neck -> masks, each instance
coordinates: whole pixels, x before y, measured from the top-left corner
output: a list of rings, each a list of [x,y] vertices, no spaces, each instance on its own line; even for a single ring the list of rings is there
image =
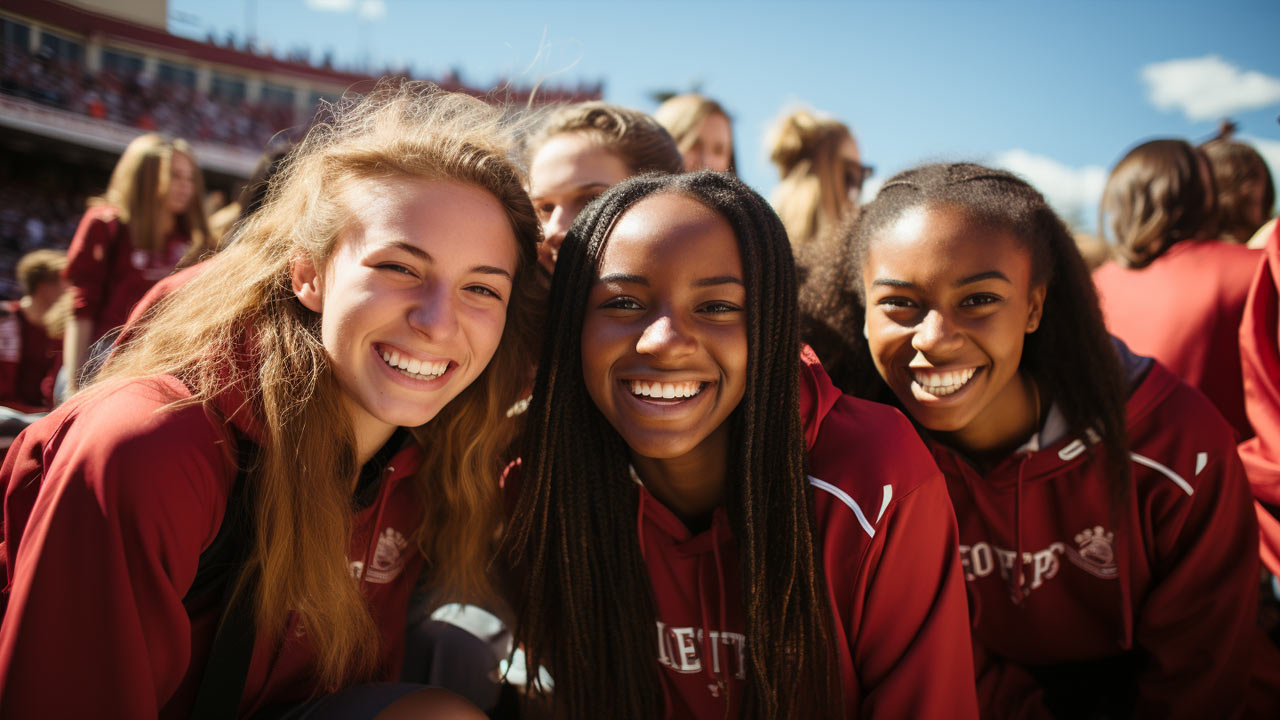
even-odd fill
[[[1038,430],[1043,409],[1038,388],[1034,380],[1020,370],[1018,374],[983,411],[963,429],[949,433],[942,433],[947,443],[959,448],[967,454],[988,464],[995,464],[1023,443]]]
[[[647,458],[632,451],[631,456],[633,465],[648,491],[688,525],[698,526],[723,502],[729,455],[728,428],[722,426],[690,452],[677,458],[661,459]]]
[[[356,443],[357,465],[362,468],[391,437],[397,428],[393,425],[379,421],[361,412],[355,412],[350,415],[352,422],[352,428]]]
[[[170,234],[175,226],[175,214],[163,210],[160,214],[160,218],[156,226],[156,235],[161,241]]]

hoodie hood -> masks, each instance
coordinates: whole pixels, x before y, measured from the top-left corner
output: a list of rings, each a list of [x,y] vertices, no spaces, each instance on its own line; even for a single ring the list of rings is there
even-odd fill
[[[816,444],[823,422],[839,401],[843,394],[832,382],[816,354],[809,345],[803,345],[801,352],[801,364],[799,386],[800,415],[803,424],[806,449],[811,451]]]

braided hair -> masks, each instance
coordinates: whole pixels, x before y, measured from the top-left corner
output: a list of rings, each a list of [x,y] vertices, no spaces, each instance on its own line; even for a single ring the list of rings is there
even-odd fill
[[[683,193],[722,215],[734,230],[742,257],[747,302],[748,364],[744,397],[730,417],[732,444],[724,508],[740,548],[743,604],[747,636],[744,718],[842,717],[831,611],[814,524],[813,500],[806,481],[804,443],[799,412],[799,335],[796,274],[785,230],[765,200],[737,179],[724,173],[704,172],[682,175],[644,175],[619,184],[592,202],[575,221],[562,248],[552,285],[545,342],[529,412],[521,485],[507,536],[507,548],[524,581],[515,639],[525,646],[530,667],[549,666],[556,681],[552,704],[557,717],[658,717],[663,711],[663,690],[656,660],[654,599],[635,529],[640,491],[630,479],[628,447],[591,401],[582,378],[581,337],[587,300],[616,219],[642,199],[660,193]]]
[[[810,272],[800,297],[806,340],[822,358],[836,384],[851,395],[897,404],[893,394],[875,369],[864,333],[865,307],[863,275],[872,241],[906,212],[917,207],[945,207],[961,209],[973,222],[1010,231],[1031,254],[1033,283],[1045,283],[1047,291],[1039,329],[1025,338],[1020,366],[1058,406],[1073,433],[1099,436],[1104,447],[1106,467],[1118,490],[1127,484],[1129,473],[1125,408],[1128,386],[1112,339],[1105,327],[1092,278],[1067,228],[1035,189],[1012,174],[969,163],[928,164],[891,177],[857,219],[833,240],[807,257]]]

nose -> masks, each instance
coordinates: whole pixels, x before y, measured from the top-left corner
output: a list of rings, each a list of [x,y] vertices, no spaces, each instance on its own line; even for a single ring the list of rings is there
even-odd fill
[[[951,319],[936,309],[930,309],[925,315],[915,329],[912,339],[912,345],[916,350],[931,355],[944,355],[959,349],[964,341]]]
[[[563,242],[568,230],[576,216],[572,215],[563,207],[556,207],[543,226],[544,241],[557,251]]]
[[[697,350],[697,342],[673,313],[658,314],[644,330],[636,346],[636,352],[662,360],[669,360],[681,358]]]
[[[418,296],[408,314],[408,321],[411,327],[430,341],[437,343],[447,341],[457,334],[459,327],[456,300],[451,288],[440,285],[433,284],[426,287]]]

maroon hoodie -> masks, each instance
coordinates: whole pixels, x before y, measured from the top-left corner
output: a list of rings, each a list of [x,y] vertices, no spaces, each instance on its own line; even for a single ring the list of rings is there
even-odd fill
[[[1068,716],[1090,716],[1100,708],[1113,714],[1133,702],[1135,717],[1166,718],[1238,717],[1245,711],[1246,693],[1261,638],[1255,627],[1259,571],[1256,526],[1249,489],[1235,447],[1233,430],[1207,399],[1151,359],[1125,355],[1135,387],[1127,406],[1132,480],[1117,503],[1099,451],[1087,439],[1071,436],[1055,407],[1038,435],[985,474],[948,447],[935,443],[933,452],[946,478],[960,527],[960,545],[971,604],[980,701],[984,717],[1044,717],[1046,702]]]
[[[1255,503],[1261,532],[1261,556],[1273,574],[1280,575],[1280,224],[1276,224],[1266,247],[1264,258],[1253,281],[1240,330],[1240,340],[1246,409],[1257,435],[1240,445],[1239,451],[1256,499]]]
[[[199,556],[217,534],[236,475],[235,436],[259,437],[234,398],[218,398],[216,413],[198,404],[173,411],[161,408],[190,394],[178,380],[166,376],[130,381],[77,397],[26,429],[14,442],[0,471],[4,493],[1,556],[6,583],[0,598],[7,604],[0,625],[0,718],[176,718],[189,716],[222,607],[219,603],[183,604],[196,575]],[[404,481],[421,464],[421,449],[411,444],[394,455],[385,468],[372,503],[357,514],[348,551],[352,569],[382,634],[380,679],[398,677],[408,597],[423,564],[409,538],[422,515],[415,495]],[[304,701],[315,689],[314,647],[294,619],[279,646],[259,633],[239,708],[243,718],[270,704]]]
[[[1237,336],[1249,283],[1262,256],[1259,251],[1239,245],[1204,240],[1186,240],[1173,245],[1147,267],[1132,271],[1109,261],[1095,271],[1093,277],[1109,330],[1137,353],[1155,358],[1187,383],[1204,393],[1236,430],[1242,440],[1254,434],[1245,413]]]
[[[68,263],[63,276],[70,282],[75,318],[90,319],[93,324],[91,341],[96,340],[108,331],[125,323],[131,309],[155,283],[171,273],[190,247],[190,237],[178,227],[165,238],[163,249],[155,253],[133,247],[128,227],[120,221],[118,209],[105,205],[91,207],[83,217],[68,250]]]
[[[962,571],[956,551],[955,523],[944,482],[910,423],[895,409],[846,396],[833,386],[812,352],[806,349],[802,377],[802,413],[821,552],[831,602],[846,715],[851,718],[972,718],[977,713]],[[642,488],[638,531],[657,607],[656,643],[669,719],[740,717],[744,688],[743,649],[752,639],[745,637],[738,548],[722,508],[715,511],[711,528],[694,536],[670,510]]]

